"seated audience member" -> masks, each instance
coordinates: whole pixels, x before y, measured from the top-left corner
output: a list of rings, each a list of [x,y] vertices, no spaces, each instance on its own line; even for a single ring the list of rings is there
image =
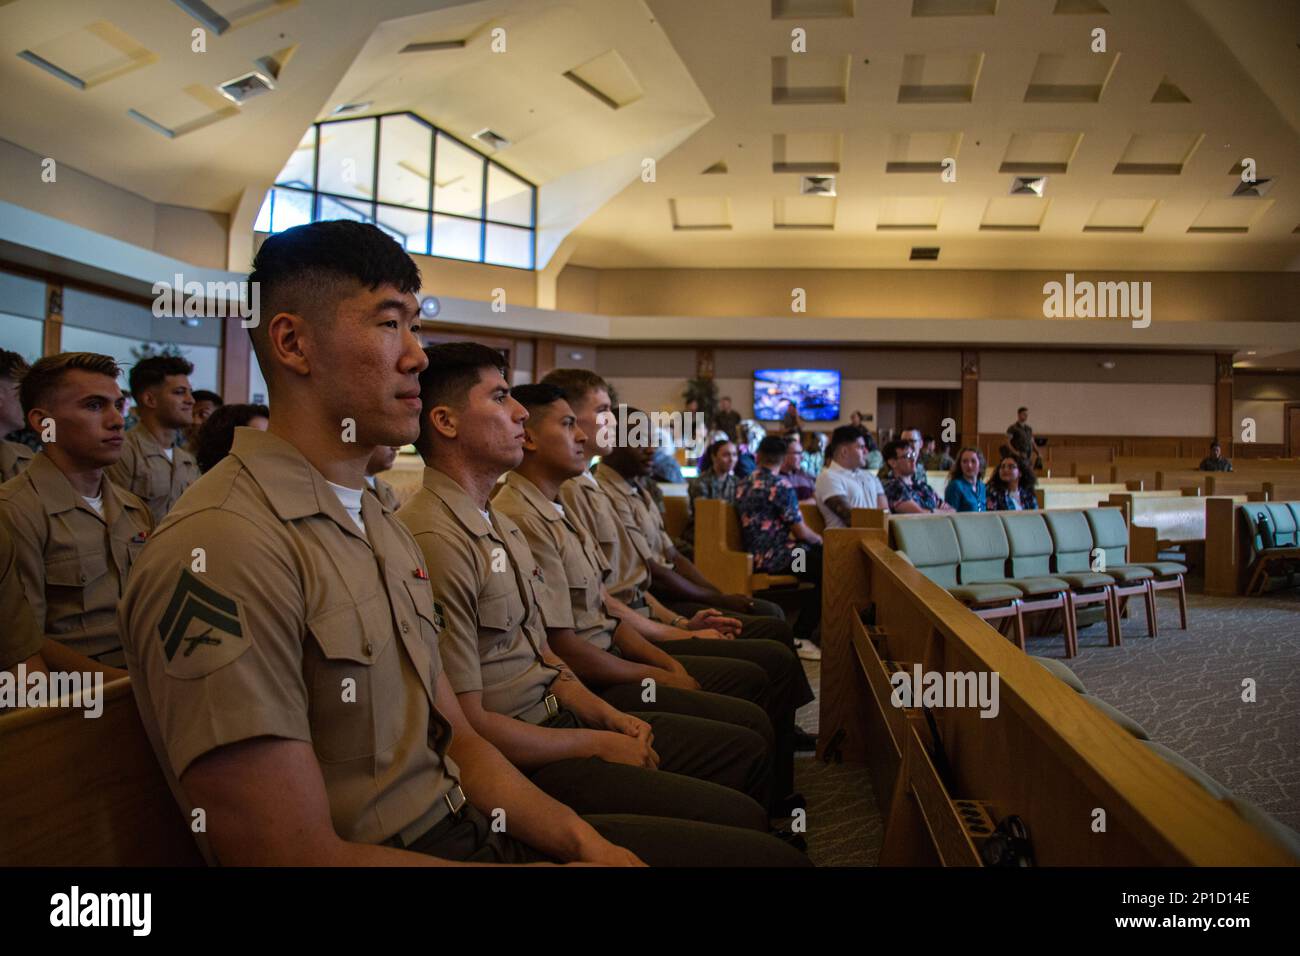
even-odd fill
[[[760,443],[756,457],[758,466],[753,474],[741,482],[736,491],[735,500],[745,550],[752,555],[754,571],[772,574],[792,574],[818,586],[806,594],[794,630],[796,642],[817,643],[817,630],[820,618],[822,569],[822,538],[804,523],[794,491],[781,471],[789,456],[789,439],[770,436]]]
[[[188,376],[193,372],[193,364],[178,356],[152,356],[137,363],[130,371],[129,382],[140,424],[126,433],[120,458],[107,472],[113,483],[139,497],[149,508],[157,525],[201,472],[192,454],[177,445],[178,431],[192,425],[193,400]]]
[[[783,437],[787,444],[786,453],[780,468],[780,476],[794,489],[798,501],[814,498],[816,477],[802,469],[803,447],[798,432]]]
[[[997,471],[991,476],[988,486],[986,507],[988,511],[1023,510],[1035,510],[1038,506],[1034,488],[1036,479],[1033,471],[1025,466],[1024,462],[1016,456],[1006,456],[1001,459]]]
[[[883,468],[884,459],[874,435],[863,426],[862,431],[866,448],[866,463],[864,467],[879,478],[878,472]]]
[[[934,436],[926,435],[923,440],[923,446],[920,460],[927,472],[931,470],[938,472],[943,472],[951,470],[955,464],[946,444],[942,449],[936,448],[936,440]]]
[[[29,425],[51,438],[24,472],[0,488],[0,534],[8,534],[14,542],[18,572],[36,623],[45,636],[111,669],[125,666],[116,613],[128,576],[155,524],[149,511],[140,499],[109,482],[106,472],[123,454],[123,396],[117,384],[119,368],[111,357],[89,353],[66,353],[39,359],[22,379],[21,402]]]
[[[856,428],[865,428],[864,418],[862,412],[855,410],[851,412],[848,423]]]
[[[851,425],[837,427],[831,436],[828,452],[829,463],[818,476],[815,485],[815,498],[827,528],[846,527],[850,526],[851,510],[855,508],[877,508],[888,511],[888,503],[879,479],[865,468],[866,453],[866,440],[861,430]]]
[[[903,430],[898,440],[905,442],[911,447],[912,453],[913,470],[912,474],[915,480],[922,483],[927,483],[927,471],[921,459],[923,440],[921,431],[916,428],[909,428]],[[893,476],[889,462],[889,457],[887,451],[882,453],[883,465],[877,475],[883,482]]]
[[[7,482],[18,475],[32,460],[34,453],[27,445],[6,440],[7,436],[22,429],[25,423],[19,396],[19,382],[28,369],[28,364],[22,356],[15,352],[0,349],[0,484]]]
[[[383,480],[380,475],[392,469],[400,447],[380,445],[376,447],[367,464],[365,480],[369,488],[379,499],[383,505],[393,511],[399,510],[401,504],[395,491],[390,484]]]
[[[1198,467],[1200,471],[1213,472],[1233,472],[1233,466],[1231,460],[1222,455],[1222,446],[1217,440],[1211,444],[1209,455],[1202,459]]]
[[[420,375],[422,408],[417,446],[426,464],[423,486],[398,514],[426,556],[435,614],[446,622],[437,645],[447,677],[469,724],[550,796],[583,812],[648,814],[722,826],[718,837],[736,842],[732,863],[770,851],[769,864],[789,850],[763,833],[733,832],[731,824],[767,831],[763,806],[732,793],[728,786],[768,800],[770,766],[765,739],[751,730],[678,715],[630,714],[618,710],[586,688],[549,646],[548,614],[571,605],[562,569],[548,574],[534,562],[525,534],[488,496],[503,474],[522,462],[529,412],[511,397],[499,353],[478,343],[460,342],[426,348],[428,366]],[[680,845],[671,848],[678,858],[700,860],[697,849]],[[674,833],[668,822],[664,839],[689,842],[689,830]],[[552,593],[543,606],[538,593],[543,587]],[[572,444],[562,449],[576,461]]]
[[[944,496],[945,502],[958,512],[985,512],[987,489],[982,477],[985,469],[985,461],[981,453],[975,448],[965,447],[960,450],[956,463],[952,466]]]
[[[1032,427],[1028,424],[1028,407],[1019,407],[1017,411],[1017,421],[1011,424],[1006,430],[1014,456],[1027,463],[1032,462],[1035,468],[1042,467],[1042,462],[1037,453],[1037,446],[1042,441],[1035,438]]]
[[[151,539],[119,611],[138,709],[186,820],[194,807],[206,810],[205,854],[225,865],[420,865],[558,860],[632,866],[642,861],[623,842],[654,851],[654,826],[620,825],[626,818],[586,820],[539,790],[478,733],[460,709],[438,651],[447,622],[432,600],[424,557],[401,522],[365,492],[364,469],[376,445],[402,445],[415,440],[420,430],[419,373],[428,365],[419,340],[419,271],[399,245],[373,225],[335,220],[304,225],[268,237],[257,252],[250,280],[259,284],[264,318],[249,331],[276,412],[269,433],[240,428],[230,455],[195,485]],[[195,546],[209,554],[204,574],[190,572]],[[339,423],[345,417],[355,421],[355,441],[341,441]],[[510,823],[506,834],[491,824],[498,809]],[[672,844],[674,829],[656,836]],[[351,702],[339,686],[357,691]]]
[[[260,404],[235,404],[221,406],[212,413],[198,430],[195,440],[191,447],[201,473],[207,473],[229,454],[235,438],[235,428],[248,427],[265,432],[269,427],[269,408]]]
[[[892,476],[883,483],[884,490],[891,512],[899,514],[954,511],[952,507],[940,499],[931,486],[916,475],[915,447],[911,441],[897,440],[889,443],[884,447],[883,453]]]
[[[706,450],[699,463],[699,475],[688,485],[688,517],[682,538],[693,547],[694,541],[695,503],[698,498],[732,501],[738,480],[734,473],[737,456],[736,444],[726,438],[712,443]]]
[[[732,400],[730,396],[721,396],[719,406],[710,425],[710,430],[716,430],[724,432],[731,441],[735,442],[739,440],[739,427],[741,420],[740,414],[732,408]]]
[[[803,452],[800,467],[815,479],[820,472],[827,464],[826,452],[829,442],[829,436],[824,432],[818,432],[806,431],[802,439]]]
[[[678,630],[693,631],[690,640],[672,636],[656,639],[669,654],[737,658],[760,665],[771,688],[759,702],[768,713],[777,736],[775,793],[793,792],[793,751],[810,747],[813,739],[794,728],[794,710],[815,698],[796,656],[793,635],[779,606],[759,598],[721,594],[690,561],[683,558],[660,531],[657,518],[646,506],[636,479],[645,466],[644,448],[608,448],[600,443],[614,438],[613,430],[599,426],[611,416],[607,383],[594,373],[578,369],[556,369],[542,380],[562,388],[584,434],[596,436],[592,450],[603,456],[594,476],[589,472],[563,483],[560,499],[566,510],[598,544],[613,570],[607,591],[638,614],[647,615]],[[706,690],[728,691],[705,685]]]
[[[210,415],[224,404],[222,397],[217,393],[206,390],[195,390],[193,394],[194,403],[191,426],[182,430],[179,444],[191,451],[195,448],[199,431]]]

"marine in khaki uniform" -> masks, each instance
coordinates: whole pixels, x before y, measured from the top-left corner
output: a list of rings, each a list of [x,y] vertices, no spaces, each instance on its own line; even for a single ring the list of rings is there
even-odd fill
[[[401,247],[375,227],[353,222],[319,222],[272,235],[259,249],[250,279],[260,287],[262,311],[250,334],[276,409],[269,434],[239,429],[231,454],[200,480],[146,548],[120,610],[135,694],[146,727],[183,810],[203,809],[206,829],[201,839],[210,857],[231,865],[438,865],[448,862],[582,861],[634,866],[641,860],[608,837],[639,838],[649,854],[662,833],[641,818],[617,817],[586,821],[533,786],[466,722],[436,653],[440,626],[419,551],[401,524],[364,490],[365,465],[376,445],[407,444],[419,431],[419,373],[426,363],[418,338],[419,272]],[[344,442],[345,418],[356,428]]]
[[[366,483],[385,507],[392,511],[398,510],[401,504],[394,488],[377,476],[392,469],[399,448],[391,446],[378,446],[367,464]]]
[[[25,421],[19,396],[19,381],[28,369],[28,362],[16,352],[0,349],[0,485],[12,479],[29,464],[34,454],[33,450],[20,443],[3,440],[5,436],[23,428]]]
[[[0,531],[14,542],[18,573],[37,624],[45,636],[107,668],[124,666],[116,618],[117,606],[125,584],[154,524],[148,511],[136,497],[111,485],[104,472],[118,457],[122,443],[124,399],[116,383],[117,367],[112,358],[88,353],[67,353],[39,360],[23,379],[22,398],[30,426],[52,436],[24,473],[0,487]]]
[[[184,492],[200,475],[195,457],[177,444],[178,430],[192,426],[193,403],[188,376],[194,369],[189,362],[177,356],[154,356],[140,361],[130,371],[130,389],[135,400],[139,424],[127,432],[121,458],[109,471],[110,480],[145,501],[156,523],[160,522]]]
[[[720,824],[736,843],[727,862],[779,865],[801,862],[791,848],[755,830],[767,831],[767,814],[759,803],[736,792],[767,800],[770,768],[767,742],[755,732],[739,726],[673,714],[623,714],[585,688],[549,647],[541,605],[544,593],[558,594],[567,606],[567,581],[549,580],[533,560],[523,533],[487,501],[502,469],[517,464],[522,455],[524,409],[512,399],[495,351],[470,342],[428,348],[430,367],[421,375],[424,403],[420,451],[428,464],[422,489],[398,513],[426,554],[435,606],[445,622],[440,648],[449,681],[469,721],[546,791],[585,812],[648,813]],[[686,863],[695,851],[673,838],[678,863]]]

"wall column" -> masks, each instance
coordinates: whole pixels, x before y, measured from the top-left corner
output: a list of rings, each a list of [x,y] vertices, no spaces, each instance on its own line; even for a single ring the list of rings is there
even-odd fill
[[[222,320],[221,372],[220,379],[221,394],[224,402],[235,404],[247,403],[250,398],[250,367],[251,343],[249,332],[242,327],[242,322],[236,317]]]
[[[46,286],[46,305],[43,334],[42,356],[54,355],[62,351],[63,316],[62,312],[63,296],[63,284],[49,282]]]
[[[1214,417],[1215,427],[1215,436],[1222,444],[1222,450],[1225,457],[1232,457],[1237,436],[1237,424],[1233,420],[1233,353],[1216,353],[1215,405]]]
[[[959,423],[960,447],[979,448],[978,417],[979,356],[976,351],[962,351],[961,419]]]

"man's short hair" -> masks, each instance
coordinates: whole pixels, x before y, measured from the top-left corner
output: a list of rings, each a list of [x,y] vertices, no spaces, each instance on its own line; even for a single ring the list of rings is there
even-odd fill
[[[1022,406],[1017,409],[1017,415],[1021,412],[1026,412],[1028,411],[1027,407]]]
[[[612,397],[614,392],[604,378],[592,371],[579,368],[563,368],[552,370],[541,379],[541,383],[558,387],[563,393],[563,397],[572,404],[583,401],[589,393],[599,389],[607,392]]]
[[[840,445],[854,443],[860,438],[865,438],[859,427],[850,424],[836,427],[832,432],[825,454],[828,461],[833,458]]]
[[[500,352],[485,345],[467,341],[435,345],[423,349],[429,361],[428,367],[420,374],[421,408],[420,434],[416,443],[417,450],[424,456],[429,450],[429,412],[439,405],[460,406],[466,401],[469,391],[477,384],[484,369],[495,369],[505,376],[507,372],[506,364]]]
[[[891,441],[885,445],[882,452],[883,456],[886,461],[891,461],[897,458],[900,452],[906,451],[911,452],[911,443],[900,439]]]
[[[720,401],[728,401],[728,402],[732,401],[732,400],[731,396],[727,396],[725,395],[721,397]]]
[[[1222,443],[1216,440],[1211,442],[1209,446],[1211,449],[1218,448],[1222,449]]]
[[[158,355],[143,359],[135,364],[129,375],[129,389],[132,395],[138,402],[144,392],[163,383],[167,377],[180,375],[187,376],[193,373],[193,364],[179,355]]]
[[[760,441],[756,450],[756,458],[759,463],[768,465],[777,463],[784,459],[790,444],[787,438],[773,435],[769,435]]]
[[[557,386],[545,383],[531,383],[518,386],[511,389],[511,396],[532,414],[534,409],[550,406],[557,402],[565,399],[565,393]]]
[[[35,408],[45,405],[67,372],[77,370],[104,375],[116,381],[120,374],[120,369],[115,359],[102,354],[83,352],[68,352],[40,358],[24,375],[20,384],[20,401],[25,415]]]
[[[326,315],[324,311],[344,295],[347,286],[359,285],[372,291],[387,283],[405,295],[418,293],[423,283],[418,267],[398,242],[377,226],[348,220],[311,222],[268,237],[257,252],[248,281],[257,284],[261,314],[267,318],[284,311],[314,319],[334,317],[332,307]],[[249,329],[255,351],[265,348],[267,321],[260,321]]]
[[[204,401],[210,402],[216,407],[222,407],[224,402],[221,396],[213,391],[205,390],[195,390],[192,394],[193,399],[196,403]]]
[[[0,379],[6,379],[16,382],[20,380],[30,367],[29,364],[23,356],[16,352],[0,349]]]

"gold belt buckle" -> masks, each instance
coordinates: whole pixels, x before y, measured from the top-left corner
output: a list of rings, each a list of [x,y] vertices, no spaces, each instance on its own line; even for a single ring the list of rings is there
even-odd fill
[[[548,718],[552,718],[558,715],[560,709],[557,698],[552,694],[547,694],[544,700],[544,704]]]
[[[443,795],[449,809],[451,816],[458,817],[467,802],[467,799],[461,786],[457,785]]]

